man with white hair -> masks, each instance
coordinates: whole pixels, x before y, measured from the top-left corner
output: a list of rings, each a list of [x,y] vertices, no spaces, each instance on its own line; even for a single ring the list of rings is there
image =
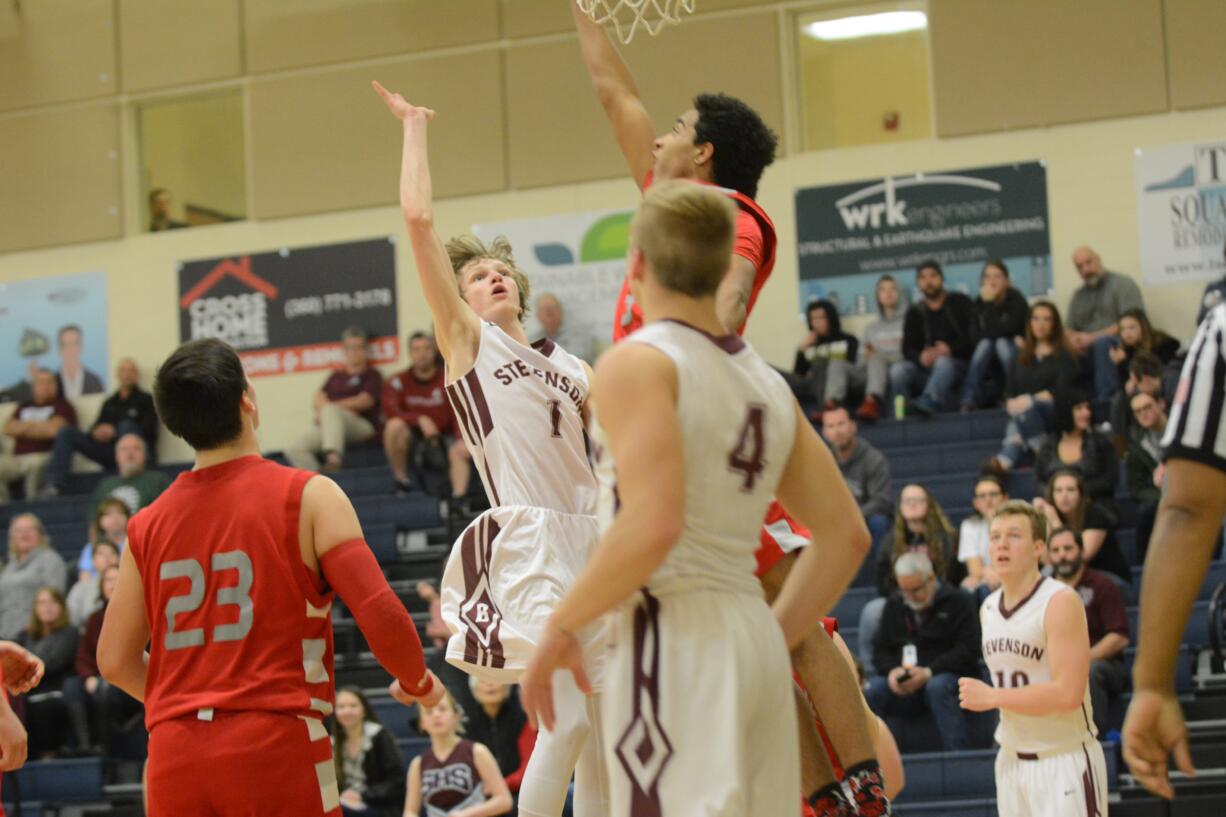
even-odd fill
[[[886,720],[915,717],[928,710],[935,718],[945,751],[971,749],[966,718],[958,703],[958,678],[965,675],[978,675],[980,628],[973,598],[959,588],[939,581],[927,553],[910,551],[898,557],[893,568],[900,589],[887,600],[874,641],[874,664],[879,674],[871,678],[865,696],[873,711]]]

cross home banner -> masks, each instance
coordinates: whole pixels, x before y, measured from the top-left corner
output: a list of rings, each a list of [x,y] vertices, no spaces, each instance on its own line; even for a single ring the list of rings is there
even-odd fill
[[[390,237],[348,243],[291,249],[186,262],[179,265],[180,341],[207,338],[223,339],[239,352],[249,377],[333,369],[343,361],[339,335],[351,325],[369,332],[372,364],[395,363],[401,354],[397,320],[394,242]]]
[[[821,297],[833,301],[843,315],[875,314],[875,284],[882,273],[893,275],[906,301],[916,301],[915,269],[923,260],[934,259],[944,267],[947,288],[977,297],[982,264],[991,259],[1005,260],[1013,286],[1027,296],[1048,294],[1052,285],[1045,163],[1035,162],[889,177],[796,190],[795,197],[801,307]]]
[[[1226,260],[1223,256],[1226,239],[1226,140],[1137,149],[1135,167],[1142,281],[1148,286],[1212,279],[1226,273]]]

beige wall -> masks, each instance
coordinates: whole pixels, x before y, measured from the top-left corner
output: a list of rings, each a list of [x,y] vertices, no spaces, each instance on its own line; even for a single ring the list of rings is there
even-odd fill
[[[796,187],[866,178],[878,175],[1039,159],[1047,162],[1057,303],[1064,305],[1077,282],[1068,258],[1074,246],[1085,241],[1099,249],[1107,267],[1136,276],[1138,260],[1132,154],[1137,146],[1219,137],[1226,132],[1226,108],[1203,110],[950,140],[926,140],[800,155],[783,159],[767,172],[759,198],[777,223],[782,248],[774,277],[763,292],[746,336],[774,363],[789,366],[793,345],[799,340],[793,196]],[[387,206],[341,213],[232,224],[0,256],[0,281],[102,268],[107,271],[112,359],[133,354],[145,368],[145,377],[178,341],[176,263],[182,260],[391,234],[404,236],[398,208]],[[612,180],[446,200],[437,207],[439,230],[446,234],[468,229],[472,223],[632,205],[637,193],[627,180]],[[307,426],[309,395],[321,379],[316,373],[258,379],[257,388],[266,411],[261,437],[268,449],[283,447]],[[1200,284],[1145,289],[1145,297],[1157,324],[1184,338],[1190,335]],[[400,323],[403,332],[429,325],[406,242],[397,244]],[[164,446],[167,457],[184,458],[187,450],[177,440]],[[398,158],[393,150],[385,158],[392,178]]]

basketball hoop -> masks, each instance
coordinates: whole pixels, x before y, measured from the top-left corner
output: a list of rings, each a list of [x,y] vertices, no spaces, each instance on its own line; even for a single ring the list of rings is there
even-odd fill
[[[680,22],[682,15],[694,12],[696,0],[576,0],[580,9],[598,24],[612,23],[619,39],[625,44],[629,44],[638,30],[642,28],[651,36],[656,36],[665,25]]]

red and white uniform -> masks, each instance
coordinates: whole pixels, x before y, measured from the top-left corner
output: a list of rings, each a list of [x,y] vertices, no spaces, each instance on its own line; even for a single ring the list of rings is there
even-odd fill
[[[340,815],[339,796],[328,734],[322,719],[331,713],[334,694],[331,592],[302,562],[298,538],[302,491],[312,474],[251,456],[180,475],[158,500],[131,519],[127,539],[142,578],[150,638],[145,708],[150,738],[148,776],[151,817],[184,814]]]
[[[735,190],[712,185],[730,197],[738,207],[733,254],[745,258],[753,264],[756,272],[746,310],[746,323],[760,293],[773,270],[776,258],[777,238],[773,223],[764,210],[751,198]],[[755,575],[762,576],[787,554],[804,547],[812,539],[809,531],[790,518],[777,502],[772,501],[760,535],[760,545],[755,557],[757,565]],[[619,342],[643,325],[641,308],[633,300],[627,275],[620,292],[615,312],[613,342]],[[644,192],[653,184],[653,175],[649,173],[643,187]],[[746,326],[744,322],[737,333],[742,335]]]

